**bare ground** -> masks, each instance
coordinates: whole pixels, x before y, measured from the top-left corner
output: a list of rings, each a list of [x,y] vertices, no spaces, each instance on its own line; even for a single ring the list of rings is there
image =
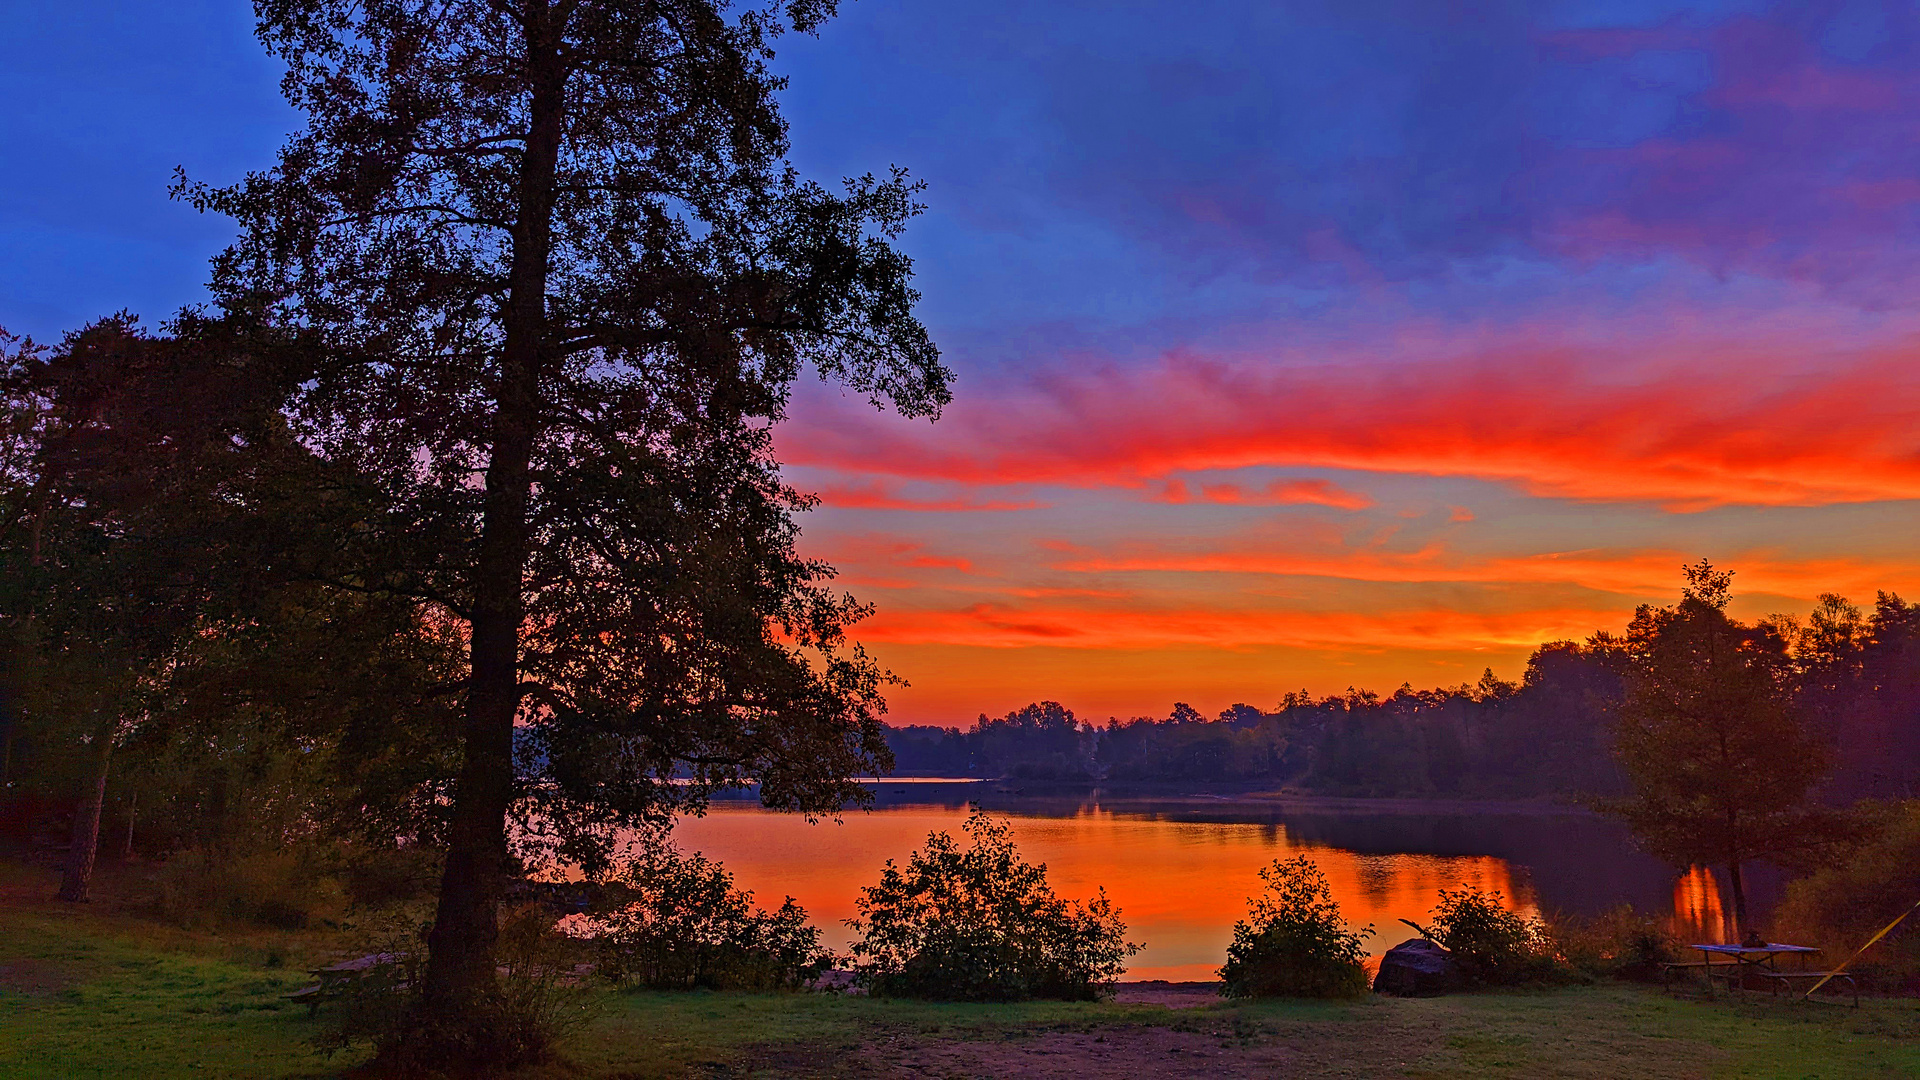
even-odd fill
[[[1230,1007],[1193,1011],[1202,984],[1134,984],[1136,994],[1170,996],[1174,1001],[1139,1002],[1179,1009],[1142,1017],[1142,1022],[932,1030],[875,1030],[837,1046],[798,1042],[761,1045],[707,1075],[790,1080],[1131,1080],[1362,1078],[1389,1080],[1479,1080],[1484,1077],[1616,1080],[1623,1062],[1632,1062],[1632,1075],[1650,1080],[1700,1080],[1725,1062],[1724,1051],[1708,1043],[1674,1040],[1638,1024],[1599,1030],[1580,1022],[1555,1031],[1551,998],[1529,1003],[1532,1017],[1514,1018],[1503,1000],[1483,1013],[1433,1001],[1398,1001],[1360,1008],[1354,1015],[1291,1019],[1262,1010]]]

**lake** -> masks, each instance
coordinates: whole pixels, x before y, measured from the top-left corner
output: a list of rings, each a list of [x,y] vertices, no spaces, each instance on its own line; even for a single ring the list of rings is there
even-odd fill
[[[886,859],[902,861],[936,829],[958,834],[972,800],[1009,819],[1023,857],[1047,865],[1052,886],[1062,897],[1084,898],[1103,885],[1129,927],[1129,938],[1146,946],[1129,964],[1128,979],[1212,980],[1263,866],[1304,852],[1316,861],[1350,922],[1375,926],[1368,950],[1376,955],[1415,934],[1400,918],[1424,922],[1442,890],[1468,884],[1501,892],[1519,912],[1593,914],[1622,903],[1662,914],[1686,940],[1724,941],[1727,903],[1716,875],[1702,867],[1682,874],[1634,850],[1621,825],[1582,811],[1549,807],[1383,800],[1272,799],[1239,795],[1146,793],[1105,790],[1045,793],[985,783],[887,781],[877,784],[875,806],[814,823],[743,800],[717,800],[704,817],[683,819],[676,827],[676,844],[722,862],[765,905],[791,894],[807,909],[829,947],[844,952],[859,889],[875,882]],[[1778,880],[1759,873],[1749,892],[1762,908],[1777,890]]]

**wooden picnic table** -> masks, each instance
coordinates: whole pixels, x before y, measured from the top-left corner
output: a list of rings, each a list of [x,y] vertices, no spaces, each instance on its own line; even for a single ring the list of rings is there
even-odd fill
[[[338,997],[355,982],[368,976],[389,971],[405,959],[406,953],[375,953],[313,969],[309,972],[320,982],[285,995],[287,999],[307,1004],[311,1013],[316,1011],[322,1001]]]
[[[1730,990],[1746,991],[1750,979],[1760,981],[1776,996],[1782,988],[1793,990],[1795,982],[1803,982],[1810,987],[1822,979],[1844,981],[1852,991],[1854,1007],[1858,1006],[1857,985],[1848,973],[1807,970],[1806,958],[1821,952],[1819,948],[1782,943],[1761,943],[1752,945],[1736,944],[1693,944],[1688,947],[1703,954],[1702,968],[1710,995],[1714,978],[1724,979]],[[1796,968],[1781,971],[1778,960],[1781,956],[1795,957]],[[1725,956],[1728,960],[1716,962],[1715,956]]]

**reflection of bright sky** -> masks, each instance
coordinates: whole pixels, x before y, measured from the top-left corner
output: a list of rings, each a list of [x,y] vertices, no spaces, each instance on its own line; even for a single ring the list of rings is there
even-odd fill
[[[1258,887],[1257,870],[1275,859],[1306,851],[1326,875],[1348,919],[1377,929],[1368,946],[1376,954],[1414,935],[1399,919],[1425,920],[1441,889],[1468,884],[1502,892],[1528,914],[1536,911],[1531,885],[1502,859],[1487,856],[1373,855],[1293,843],[1282,824],[1169,821],[1090,808],[1070,817],[1011,816],[1015,840],[1026,859],[1047,864],[1054,889],[1067,898],[1084,898],[1103,885],[1122,913],[1132,939],[1147,946],[1130,964],[1130,978],[1210,979],[1223,960],[1233,925]],[[701,819],[684,819],[674,829],[678,846],[719,860],[764,904],[791,894],[805,906],[830,947],[844,951],[850,938],[843,921],[852,915],[859,888],[874,882],[887,859],[903,860],[933,830],[959,831],[965,809],[925,806],[890,808],[810,825],[804,819],[747,806],[720,804]]]

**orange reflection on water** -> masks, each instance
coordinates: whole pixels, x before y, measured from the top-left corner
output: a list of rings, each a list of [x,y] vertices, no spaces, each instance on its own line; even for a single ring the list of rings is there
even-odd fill
[[[1305,852],[1319,865],[1349,921],[1377,928],[1367,947],[1375,955],[1415,935],[1399,918],[1425,922],[1442,889],[1470,885],[1501,892],[1522,914],[1538,913],[1529,883],[1502,860],[1491,856],[1373,855],[1293,842],[1281,824],[1176,821],[1143,814],[1114,813],[1095,805],[1069,816],[1008,816],[1023,857],[1048,865],[1050,882],[1063,897],[1084,898],[1103,886],[1128,924],[1130,939],[1146,945],[1128,966],[1132,979],[1210,980],[1224,960],[1233,922],[1245,916],[1247,900],[1260,886],[1256,872],[1274,860]],[[765,905],[791,894],[806,908],[828,947],[844,951],[850,939],[844,920],[854,915],[859,888],[876,882],[886,859],[902,861],[936,829],[958,834],[966,810],[931,806],[894,807],[811,824],[796,816],[725,804],[675,826],[676,843],[683,851],[700,851],[724,864]]]
[[[1711,868],[1696,864],[1674,882],[1674,911],[1672,927],[1675,934],[1682,939],[1706,943],[1726,943],[1733,939],[1718,881]]]

